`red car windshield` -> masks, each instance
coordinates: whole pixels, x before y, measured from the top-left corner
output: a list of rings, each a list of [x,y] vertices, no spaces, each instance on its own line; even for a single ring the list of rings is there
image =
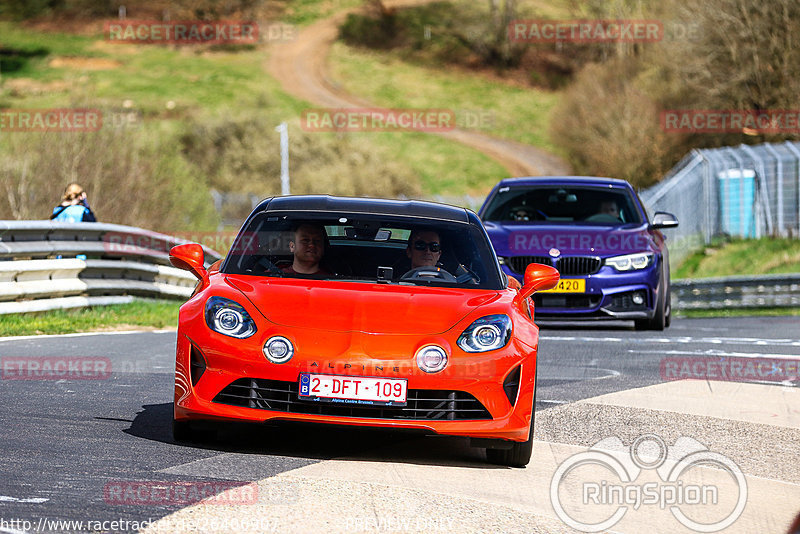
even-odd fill
[[[278,277],[305,278],[329,280],[425,285],[479,289],[502,289],[503,284],[496,258],[484,231],[476,225],[425,219],[357,214],[337,214],[326,217],[310,217],[305,215],[265,213],[254,216],[239,235],[222,268],[223,273]]]

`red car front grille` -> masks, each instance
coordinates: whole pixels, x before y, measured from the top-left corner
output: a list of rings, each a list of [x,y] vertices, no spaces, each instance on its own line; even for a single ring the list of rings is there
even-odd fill
[[[214,398],[213,402],[223,404],[290,413],[381,419],[441,420],[482,420],[491,419],[490,413],[475,397],[468,393],[460,391],[426,390],[408,389],[407,406],[395,406],[341,405],[332,403],[303,401],[298,399],[298,384],[294,382],[261,379],[243,378],[232,383],[224,389]]]

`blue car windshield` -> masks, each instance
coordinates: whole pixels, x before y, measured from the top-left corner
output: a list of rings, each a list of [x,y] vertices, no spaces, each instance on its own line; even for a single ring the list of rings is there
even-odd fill
[[[399,216],[340,213],[324,215],[311,212],[274,213],[268,212],[253,216],[239,234],[221,269],[223,273],[285,278],[306,278],[342,281],[422,285],[476,289],[501,289],[503,285],[498,263],[484,230],[479,225]],[[313,258],[313,273],[304,272],[309,258]]]
[[[583,223],[597,225],[605,225],[642,224],[643,217],[629,192],[621,188],[582,186],[577,187],[565,186],[521,186],[500,188],[491,199],[482,220],[503,223],[525,223],[568,224]]]

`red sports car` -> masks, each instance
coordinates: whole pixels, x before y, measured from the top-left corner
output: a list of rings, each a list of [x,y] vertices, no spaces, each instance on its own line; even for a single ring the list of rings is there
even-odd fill
[[[438,434],[470,437],[472,446],[485,447],[490,462],[514,466],[526,466],[531,456],[538,338],[530,296],[537,290],[553,288],[560,277],[554,268],[531,263],[525,272],[523,285],[503,273],[480,219],[470,210],[428,202],[341,198],[325,196],[290,196],[266,199],[250,214],[226,258],[205,270],[201,246],[189,243],[171,249],[171,263],[194,273],[200,281],[192,297],[180,309],[176,362],[173,432],[177,441],[200,438],[196,422],[233,420],[257,422],[285,420],[379,427],[419,429]]]

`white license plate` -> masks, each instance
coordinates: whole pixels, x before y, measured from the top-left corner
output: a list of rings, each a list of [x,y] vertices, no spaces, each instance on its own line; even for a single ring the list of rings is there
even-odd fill
[[[299,398],[306,400],[327,401],[348,404],[384,405],[405,405],[407,398],[407,379],[311,374],[302,373],[300,377],[299,390]]]

